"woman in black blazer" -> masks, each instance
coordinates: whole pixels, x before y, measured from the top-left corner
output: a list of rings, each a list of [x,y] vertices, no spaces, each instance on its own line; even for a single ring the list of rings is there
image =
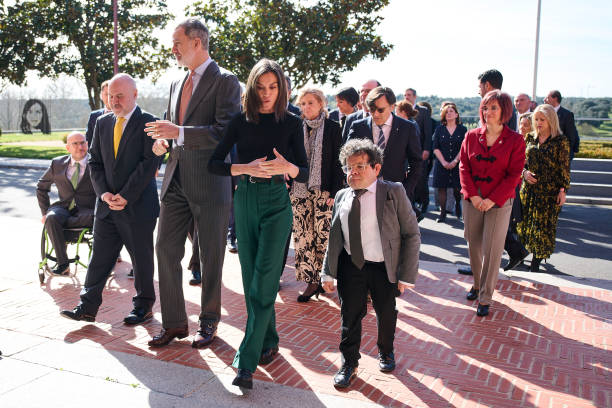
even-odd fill
[[[326,97],[321,90],[314,88],[303,88],[300,92],[297,100],[302,112],[304,131],[304,143],[310,171],[308,181],[304,183],[294,182],[290,194],[293,210],[293,227],[296,273],[296,278],[308,284],[305,290],[298,298],[298,302],[307,302],[313,295],[318,298],[319,293],[324,293],[320,284],[320,275],[330,229],[333,203],[336,192],[343,187],[343,175],[338,158],[341,145],[341,129],[338,123],[327,118]]]

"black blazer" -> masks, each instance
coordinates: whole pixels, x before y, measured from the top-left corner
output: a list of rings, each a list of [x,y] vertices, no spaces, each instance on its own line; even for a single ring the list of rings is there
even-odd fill
[[[288,105],[287,110],[291,113],[297,116],[301,116],[301,111],[299,107],[289,102]]]
[[[366,117],[365,113],[363,110],[359,110],[347,116],[344,126],[342,130],[342,144],[345,144],[348,139],[349,136],[348,136],[351,126],[355,121],[360,120]]]
[[[336,122],[340,122],[339,113],[340,115],[340,113],[338,109],[333,109],[335,110],[330,111],[328,117],[328,119],[332,120]]]
[[[564,107],[560,106],[557,112],[561,132],[568,138],[570,145],[570,158],[573,158],[574,154],[579,151],[579,143],[580,141],[575,124],[574,114],[570,111]]]
[[[344,177],[339,160],[339,154],[341,146],[341,130],[340,125],[336,122],[327,118],[324,123],[322,152],[321,175],[321,190],[329,192],[331,198],[335,197],[337,192],[344,187],[343,183]]]
[[[381,173],[384,180],[404,183],[406,190],[410,195],[418,182],[421,173],[422,153],[417,126],[415,122],[408,121],[393,114],[392,128],[384,152],[384,158]],[[372,130],[372,116],[354,122],[349,130],[348,140],[356,138],[367,138],[373,141]],[[407,167],[406,162],[410,171],[406,178],[406,173]]]
[[[418,125],[419,131],[419,136],[421,144],[422,150],[432,151],[432,144],[433,134],[432,125],[429,114],[428,109],[424,107],[419,105],[415,105],[415,109],[418,111],[418,115],[415,120]]]
[[[104,108],[97,110],[91,112],[89,117],[87,127],[86,134],[85,136],[88,143],[88,146],[91,147],[95,125],[97,119],[104,114]]]
[[[152,148],[154,141],[144,132],[145,124],[158,119],[137,107],[126,124],[115,159],[114,155],[114,126],[117,118],[112,112],[100,117],[95,128],[89,162],[93,186],[98,198],[95,213],[96,218],[102,219],[108,216],[112,210],[100,198],[105,192],[118,193],[126,199],[128,203],[124,210],[116,212],[125,218],[126,222],[156,218],[159,214],[159,203],[155,175],[160,158],[153,153]]]

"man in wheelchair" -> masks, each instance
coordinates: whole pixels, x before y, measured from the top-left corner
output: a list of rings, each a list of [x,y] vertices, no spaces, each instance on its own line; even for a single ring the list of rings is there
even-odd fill
[[[37,186],[37,198],[42,214],[42,221],[54,248],[57,260],[57,267],[52,270],[52,274],[61,275],[69,274],[69,262],[66,250],[66,238],[64,234],[64,229],[86,227],[91,228],[93,224],[93,217],[96,197],[90,177],[90,170],[88,164],[88,146],[85,136],[79,132],[72,132],[67,137],[66,148],[70,154],[53,159],[50,166],[39,180]],[[49,193],[53,184],[55,184],[59,195],[59,200],[50,205]]]

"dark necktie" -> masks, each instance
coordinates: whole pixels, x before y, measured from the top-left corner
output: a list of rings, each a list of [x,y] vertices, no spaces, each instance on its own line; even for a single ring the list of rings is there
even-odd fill
[[[381,125],[380,130],[379,137],[377,145],[384,151],[386,146],[386,143],[384,133],[382,127]]]
[[[362,269],[365,263],[361,238],[360,211],[360,204],[359,197],[367,191],[366,189],[360,189],[358,190],[354,190],[354,196],[351,208],[348,216],[349,238],[349,242],[351,253],[351,259],[353,263],[358,269]]]
[[[340,119],[341,129],[343,129],[346,121],[346,115],[344,116]]]

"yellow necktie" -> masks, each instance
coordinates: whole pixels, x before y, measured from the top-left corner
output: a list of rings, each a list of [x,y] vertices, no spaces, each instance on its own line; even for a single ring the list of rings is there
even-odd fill
[[[116,122],[114,128],[114,152],[115,158],[116,158],[120,142],[122,136],[123,128],[123,124],[126,118],[122,117],[117,117]]]

